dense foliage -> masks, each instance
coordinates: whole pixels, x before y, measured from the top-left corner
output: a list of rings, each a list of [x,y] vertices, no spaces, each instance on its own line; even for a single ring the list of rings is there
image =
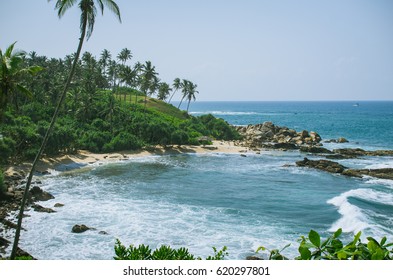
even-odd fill
[[[194,117],[164,101],[172,90],[168,84],[160,82],[154,68],[149,61],[144,64],[137,62],[132,68],[124,63],[130,58],[124,48],[116,60],[112,60],[109,52],[104,50],[99,61],[91,53],[85,52],[77,65],[76,73],[45,151],[45,154],[72,153],[82,148],[94,152],[111,152],[123,150],[133,150],[152,145],[168,145],[199,144],[198,137],[209,136],[218,139],[237,139],[240,135],[223,120],[210,116]],[[4,164],[8,160],[33,159],[37,153],[40,144],[48,127],[68,72],[72,63],[72,56],[67,56],[63,59],[48,58],[32,52],[25,56],[22,67],[29,68],[38,66],[43,70],[34,76],[22,75],[18,77],[18,82],[32,92],[31,96],[21,95],[16,91],[8,97],[8,106],[4,108],[4,115],[0,127],[0,164]],[[183,99],[190,100],[195,97],[195,85],[187,80],[175,79],[174,88],[183,94]],[[151,98],[155,93],[161,100]]]
[[[153,251],[148,245],[141,244],[137,247],[131,245],[127,248],[117,239],[115,247],[115,253],[117,255],[113,258],[116,260],[201,260],[201,257],[196,257],[189,252],[187,248],[182,247],[178,249],[171,248],[170,246],[163,245]],[[213,246],[214,256],[208,256],[205,260],[222,260],[228,255],[226,246],[219,250],[214,247]]]
[[[357,233],[354,237],[352,241],[345,245],[339,238],[342,233],[342,229],[339,229],[325,240],[321,240],[320,234],[313,230],[310,231],[307,237],[303,236],[300,239],[300,244],[298,248],[299,256],[294,258],[298,260],[347,260],[349,259],[354,260],[393,260],[393,243],[387,243],[387,238],[385,237],[379,242],[372,237],[367,237],[367,243],[363,243],[360,238],[361,236],[361,232]],[[272,250],[268,250],[270,252],[269,259],[274,260],[282,260],[287,259],[281,252],[290,245],[288,245],[280,250],[276,249]],[[257,251],[263,251],[267,250],[265,247],[260,247]]]
[[[295,260],[391,260],[393,259],[393,243],[387,243],[386,236],[379,242],[371,237],[367,237],[367,243],[363,243],[360,238],[361,232],[355,235],[352,241],[345,245],[339,238],[343,231],[339,229],[325,240],[321,240],[320,234],[313,230],[310,231],[307,237],[301,235],[298,251],[300,255],[295,257]],[[131,245],[127,248],[117,239],[115,246],[115,260],[193,260],[200,259],[189,253],[188,249],[183,247],[178,249],[174,249],[169,246],[164,245],[154,251],[148,246],[142,244],[137,247]],[[264,247],[259,247],[256,252],[265,251],[269,252],[268,260],[287,260],[289,259],[281,252],[290,246],[290,244],[280,250],[278,249],[270,250]],[[226,247],[219,251],[213,246],[214,256],[209,256],[206,260],[223,260],[228,254]]]

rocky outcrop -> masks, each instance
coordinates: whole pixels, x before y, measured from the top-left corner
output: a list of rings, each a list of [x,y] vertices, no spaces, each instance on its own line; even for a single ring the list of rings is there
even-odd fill
[[[307,158],[305,158],[301,161],[296,162],[296,165],[302,167],[308,167],[317,169],[325,171],[332,173],[341,174],[347,176],[360,178],[365,175],[374,177],[382,179],[388,179],[393,180],[393,168],[369,169],[350,169],[336,162],[327,160],[310,160]]]
[[[300,146],[300,151],[303,152],[317,154],[333,154],[333,152],[328,149],[322,147],[310,146],[302,146],[301,148]]]
[[[347,176],[356,177],[361,177],[364,175],[378,178],[383,179],[388,179],[393,180],[393,168],[383,168],[381,169],[350,169],[344,170],[342,174]]]
[[[337,139],[334,139],[326,140],[323,142],[328,143],[345,143],[349,142],[346,138],[342,137],[341,137]]]
[[[321,138],[319,134],[315,132],[309,132],[305,130],[298,132],[293,129],[290,129],[286,127],[275,126],[272,122],[265,122],[261,124],[244,126],[236,128],[240,135],[242,135],[244,139],[243,145],[253,148],[264,147],[270,148],[285,149],[292,149],[295,147],[303,145],[311,145],[318,146],[322,144],[320,144]],[[283,147],[280,145],[274,145],[276,144],[291,144]]]
[[[318,169],[332,173],[341,173],[347,168],[339,163],[327,160],[310,160],[307,158],[305,158],[301,161],[296,162],[296,165],[302,167],[309,167]]]
[[[334,149],[333,151],[334,153],[342,155],[351,157],[366,156],[393,156],[393,150],[384,150],[368,151],[358,148],[354,149],[348,148],[345,148],[341,149]]]

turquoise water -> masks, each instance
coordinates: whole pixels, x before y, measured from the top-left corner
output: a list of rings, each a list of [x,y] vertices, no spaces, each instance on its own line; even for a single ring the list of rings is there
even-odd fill
[[[370,178],[356,179],[309,169],[299,168],[294,165],[295,161],[302,159],[305,155],[297,151],[263,151],[259,154],[248,153],[246,158],[236,154],[189,154],[136,158],[110,164],[96,164],[84,169],[69,173],[60,173],[42,178],[43,187],[57,198],[41,204],[51,208],[56,202],[66,204],[57,213],[47,214],[30,211],[24,225],[27,231],[22,233],[21,246],[39,259],[111,259],[116,237],[126,244],[148,244],[154,247],[165,244],[176,247],[187,246],[194,255],[205,256],[212,254],[212,246],[219,248],[227,245],[230,259],[244,259],[262,245],[269,248],[280,248],[289,243],[294,244],[285,251],[288,256],[296,255],[296,241],[300,235],[306,235],[310,229],[318,230],[324,237],[340,227],[346,232],[343,238],[348,238],[354,233],[362,230],[364,236],[371,235],[378,238],[386,236],[393,242],[393,181]],[[325,139],[343,137],[351,141],[347,144],[328,144],[329,148],[341,147],[386,148],[393,149],[393,135],[391,125],[393,121],[393,102],[381,102],[361,103],[355,107],[353,103],[271,102],[261,103],[201,102],[192,104],[191,110],[193,114],[211,113],[237,125],[270,121],[293,128],[315,130]],[[393,157],[341,160],[345,166],[363,168],[393,167]],[[97,229],[79,235],[71,233],[72,225],[82,223]],[[104,230],[108,235],[97,234]]]

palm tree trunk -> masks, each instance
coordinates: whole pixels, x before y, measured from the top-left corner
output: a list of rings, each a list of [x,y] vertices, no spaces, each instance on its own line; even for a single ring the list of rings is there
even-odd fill
[[[184,101],[184,96],[183,96],[178,106],[178,108],[179,110],[182,103],[183,99]]]
[[[189,99],[187,106],[187,114],[189,110],[189,107],[191,99]]]
[[[33,175],[37,164],[46,146],[49,137],[52,131],[60,110],[61,106],[64,101],[69,87],[72,79],[74,75],[76,67],[81,51],[85,37],[86,33],[87,21],[87,17],[86,15],[81,31],[81,36],[79,40],[79,44],[73,63],[71,70],[65,85],[61,96],[59,100],[50,124],[42,141],[41,146],[33,162],[28,178],[25,188],[24,193],[22,200],[18,217],[18,221],[15,236],[13,246],[10,258],[12,261],[16,257],[22,224],[23,215],[26,202]]]

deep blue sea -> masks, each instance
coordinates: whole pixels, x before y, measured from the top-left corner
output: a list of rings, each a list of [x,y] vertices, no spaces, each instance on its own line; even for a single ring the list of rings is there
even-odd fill
[[[386,235],[393,243],[393,181],[366,177],[361,179],[345,177],[311,169],[295,167],[295,162],[306,156],[313,159],[318,157],[303,154],[298,151],[263,151],[259,154],[249,153],[246,158],[236,154],[189,154],[142,157],[109,164],[97,164],[85,169],[42,177],[43,188],[53,194],[57,198],[41,204],[50,208],[56,203],[66,204],[57,213],[49,214],[29,211],[23,226],[28,230],[22,232],[21,247],[39,259],[111,259],[114,255],[113,248],[117,237],[126,245],[143,243],[154,247],[166,244],[175,247],[186,246],[196,256],[206,256],[213,253],[212,247],[228,247],[229,259],[242,259],[253,254],[260,245],[274,250],[292,244],[283,253],[293,258],[297,253],[298,238],[313,229],[319,232],[325,237],[340,227],[345,232],[342,238],[347,239],[362,230],[362,240],[371,235],[379,239]],[[254,124],[271,121],[277,125],[302,130],[312,130],[317,132],[325,139],[344,137],[351,142],[343,144],[324,144],[326,148],[355,147],[367,149],[393,149],[393,102],[196,102],[191,104],[190,111],[193,115],[212,114],[236,125]],[[393,157],[366,157],[360,159],[340,160],[341,164],[349,167],[368,168],[393,167]],[[74,224],[85,224],[98,230],[79,234],[70,233]],[[104,230],[108,235],[97,234]]]

